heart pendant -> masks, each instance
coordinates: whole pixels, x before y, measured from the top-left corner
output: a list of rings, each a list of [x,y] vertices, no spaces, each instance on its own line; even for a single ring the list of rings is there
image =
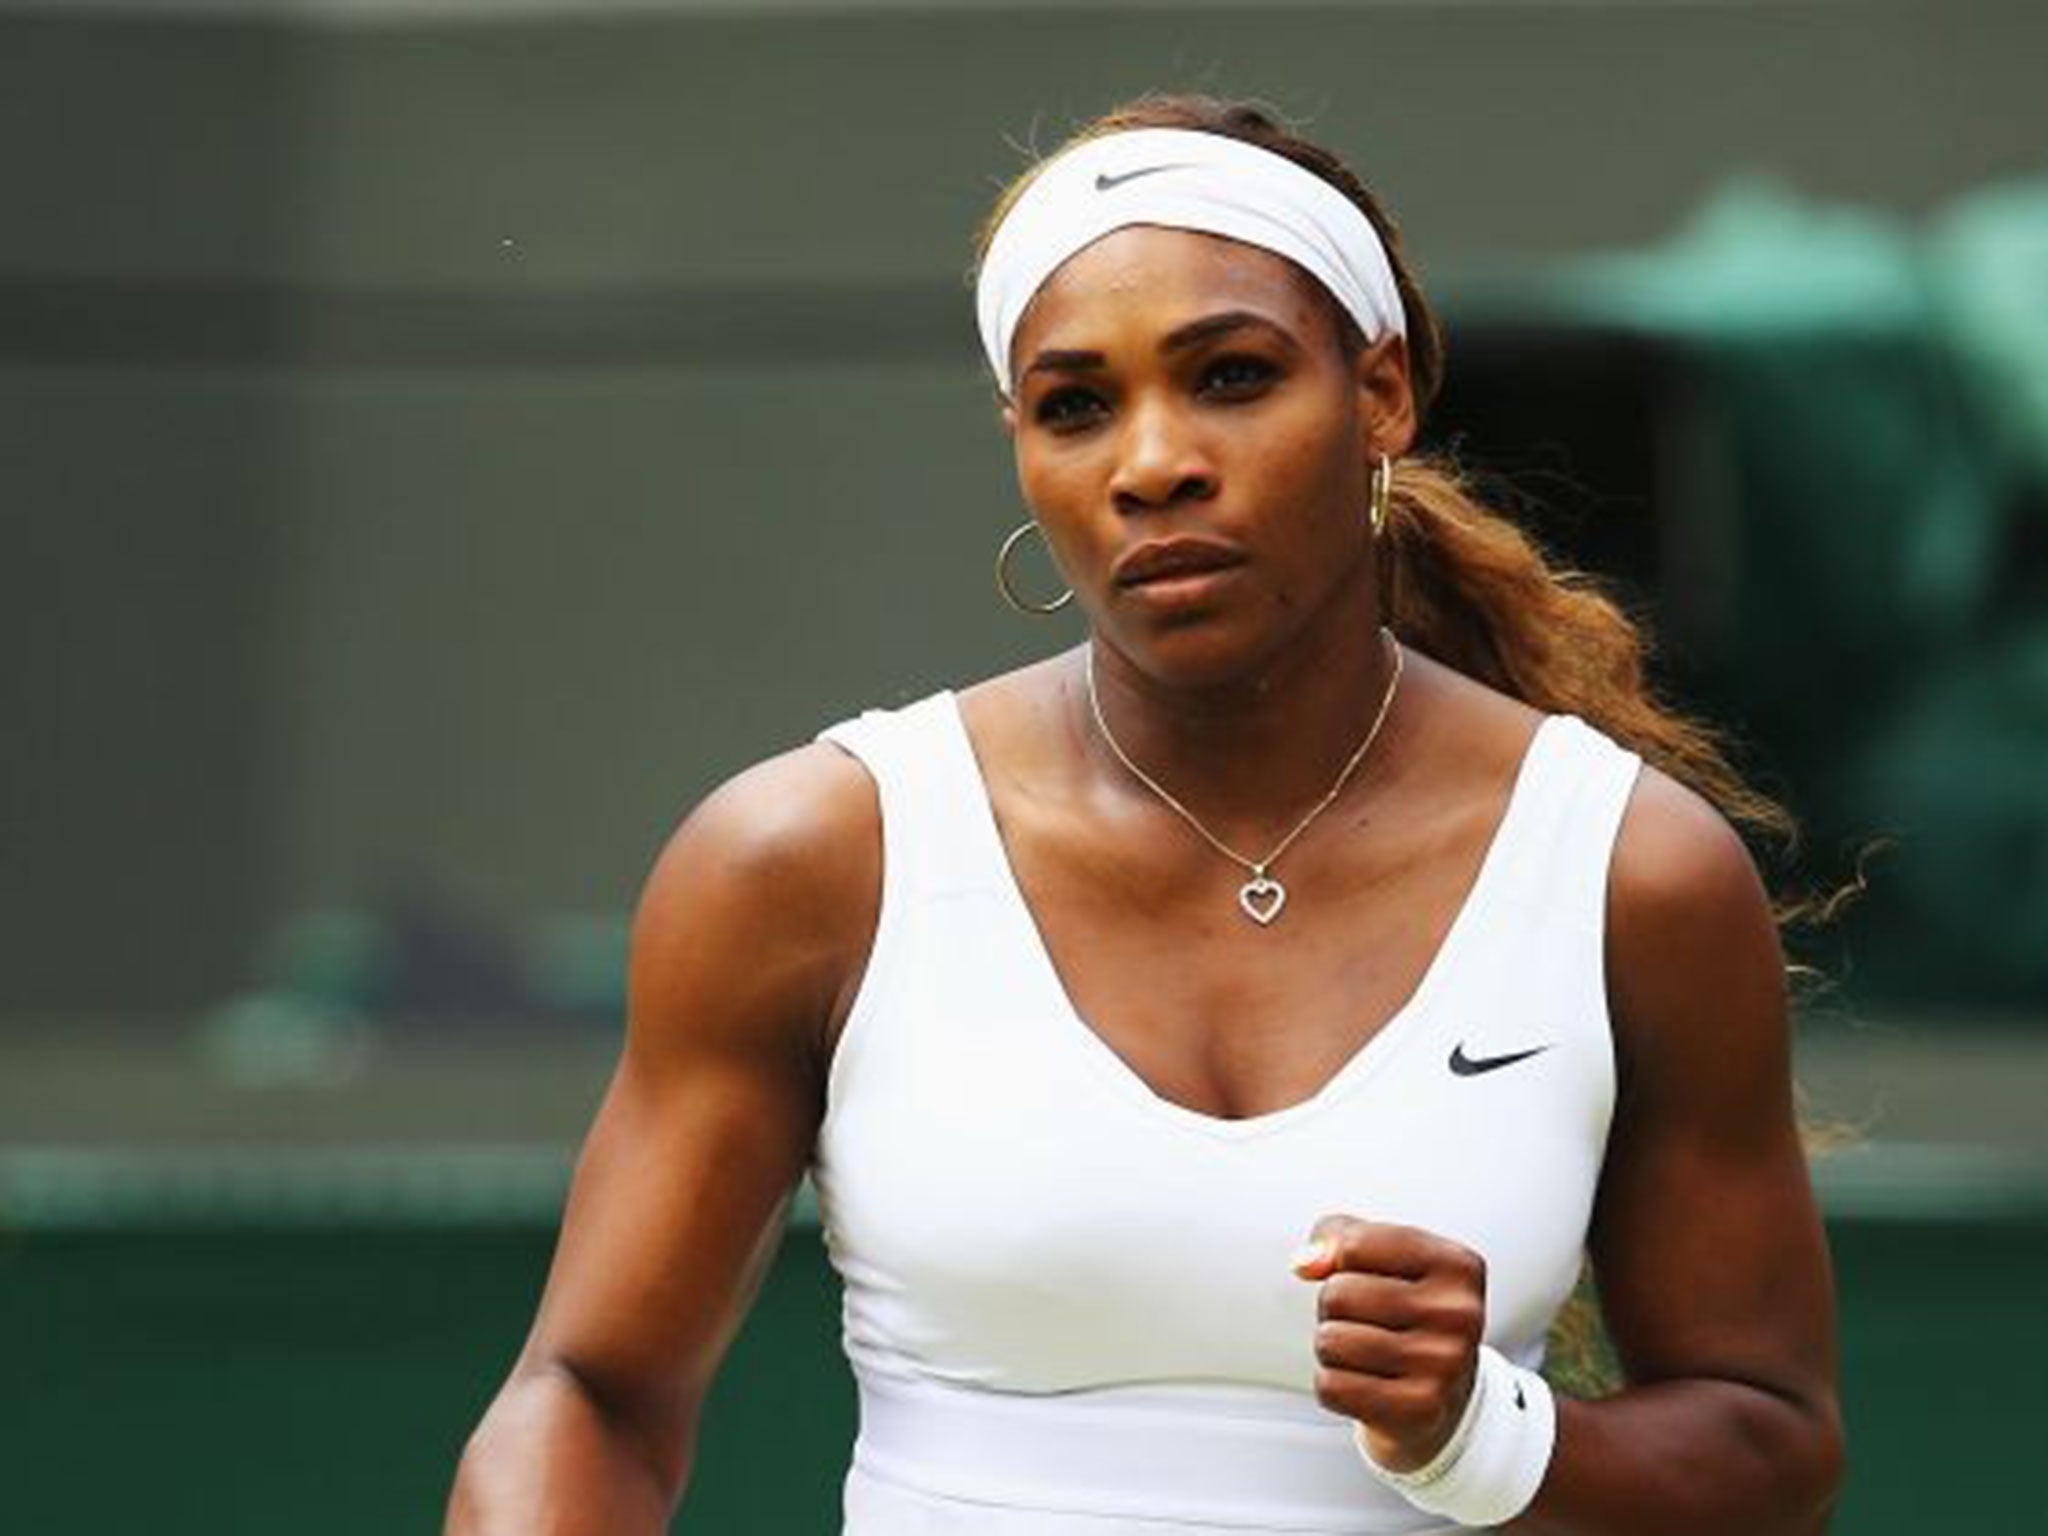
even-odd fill
[[[1261,875],[1244,882],[1238,894],[1240,907],[1249,918],[1263,926],[1269,925],[1282,913],[1287,897],[1284,885],[1268,876]]]

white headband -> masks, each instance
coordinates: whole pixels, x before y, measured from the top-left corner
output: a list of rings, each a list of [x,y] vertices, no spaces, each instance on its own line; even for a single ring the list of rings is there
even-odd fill
[[[1009,353],[1016,327],[1036,290],[1073,254],[1113,230],[1141,223],[1215,234],[1268,249],[1291,260],[1319,281],[1351,314],[1370,343],[1389,333],[1405,334],[1404,310],[1385,250],[1366,215],[1333,185],[1283,156],[1244,141],[1204,131],[1146,128],[1090,138],[1056,156],[1038,172],[999,224],[982,263],[977,281],[977,317],[984,350],[1005,395],[1012,393]]]

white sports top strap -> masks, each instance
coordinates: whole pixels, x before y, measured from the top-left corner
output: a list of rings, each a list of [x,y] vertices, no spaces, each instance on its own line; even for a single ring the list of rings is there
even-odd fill
[[[984,885],[989,875],[985,850],[976,835],[986,815],[978,769],[958,721],[957,701],[951,691],[941,691],[896,711],[871,710],[821,732],[819,738],[836,744],[860,760],[877,784],[883,820],[885,907],[955,888]]]
[[[1541,904],[1550,914],[1569,913],[1578,924],[1598,924],[1602,917],[1611,849],[1641,760],[1574,715],[1547,716],[1526,773],[1535,779],[1516,794],[1518,815],[1502,832],[1513,844],[1497,850],[1494,899],[1511,910]]]

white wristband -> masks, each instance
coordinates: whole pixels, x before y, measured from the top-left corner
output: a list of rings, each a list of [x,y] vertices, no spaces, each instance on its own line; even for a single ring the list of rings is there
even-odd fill
[[[1354,1431],[1359,1453],[1374,1476],[1423,1512],[1448,1518],[1463,1526],[1485,1528],[1501,1525],[1520,1514],[1535,1497],[1550,1461],[1556,1436],[1555,1400],[1542,1376],[1516,1366],[1490,1346],[1480,1345],[1472,1393],[1457,1427],[1440,1452],[1426,1465],[1406,1474],[1385,1469],[1371,1458],[1362,1423]]]

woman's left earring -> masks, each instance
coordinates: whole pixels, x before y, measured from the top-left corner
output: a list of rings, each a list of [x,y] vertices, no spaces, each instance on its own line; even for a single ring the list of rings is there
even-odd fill
[[[1383,534],[1390,506],[1393,475],[1392,460],[1383,453],[1378,456],[1372,476],[1369,518],[1372,536],[1376,540]]]
[[[1004,539],[995,562],[995,581],[999,592],[1006,603],[1018,612],[1036,616],[1048,615],[1065,607],[1074,597],[1070,587],[1050,602],[1033,602],[1019,596],[1011,581],[1008,566],[1015,550],[1024,539],[1034,534],[1043,534],[1034,520],[1027,520]]]

